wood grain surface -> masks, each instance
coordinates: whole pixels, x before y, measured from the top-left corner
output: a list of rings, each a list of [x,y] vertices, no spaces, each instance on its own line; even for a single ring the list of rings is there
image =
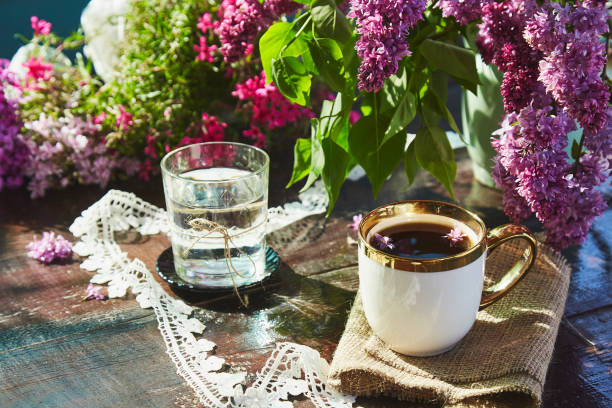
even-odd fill
[[[67,229],[76,216],[103,195],[104,191],[91,187],[76,187],[63,191],[52,191],[43,199],[31,200],[25,190],[0,192],[0,407],[201,407],[191,389],[182,380],[168,357],[152,311],[140,309],[132,294],[123,299],[81,302],[91,273],[81,269],[77,257],[64,264],[45,266],[26,256],[26,246],[33,236],[47,230],[55,231],[74,241]],[[409,187],[403,174],[397,171],[384,186],[377,199],[373,199],[367,180],[346,183],[335,210],[330,217],[312,216],[268,236],[268,242],[281,256],[283,263],[268,285],[250,294],[251,306],[246,311],[233,296],[196,297],[175,293],[197,307],[196,316],[206,322],[205,337],[218,344],[216,353],[235,367],[247,370],[252,380],[278,341],[294,341],[314,347],[329,361],[340,337],[358,285],[356,247],[349,242],[348,224],[353,214],[367,211],[380,204],[411,198],[449,200],[447,193],[428,175],[420,172],[414,185]],[[612,230],[612,210],[608,210],[596,223],[586,243],[565,252],[573,268],[569,299],[545,386],[543,408],[602,408],[612,406]],[[501,193],[474,183],[468,158],[460,152],[455,190],[459,203],[482,215],[490,227],[508,222],[501,209]],[[153,271],[157,255],[170,244],[166,236],[141,237],[137,233],[121,236],[122,247],[132,257],[138,257]],[[163,206],[161,181],[157,178],[148,183],[133,181],[111,187],[129,191],[158,206]],[[296,199],[297,189],[284,190],[287,177],[286,168],[280,167],[271,170],[270,206],[278,205]],[[400,407],[436,407],[440,405],[410,404],[387,398],[360,399],[359,405],[367,408]],[[295,407],[312,407],[309,401],[295,400]],[[500,399],[499,407],[520,406]],[[612,193],[605,192],[608,202],[612,202]],[[527,226],[538,227],[531,219]]]

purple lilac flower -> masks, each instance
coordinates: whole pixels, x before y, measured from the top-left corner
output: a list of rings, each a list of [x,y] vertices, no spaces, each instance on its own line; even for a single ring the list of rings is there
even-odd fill
[[[355,232],[357,232],[360,224],[363,218],[363,216],[361,213],[356,215],[352,216],[353,222],[348,225],[348,227],[352,229]]]
[[[359,89],[371,92],[375,92],[381,89],[385,79],[397,72],[399,61],[405,56],[411,55],[405,36],[409,30],[422,16],[427,4],[426,0],[401,0],[397,1],[375,0],[351,0],[351,10],[348,16],[356,19],[358,33],[361,35],[356,45],[357,54],[362,60],[358,71]]]
[[[17,188],[23,184],[23,169],[28,162],[28,148],[19,135],[22,126],[17,113],[17,102],[6,98],[5,87],[10,86],[13,82],[11,74],[7,69],[8,64],[8,60],[0,60],[0,192],[5,188]]]
[[[70,258],[72,253],[72,244],[60,235],[56,235],[52,232],[43,232],[43,237],[39,240],[34,237],[33,241],[27,245],[28,252],[27,255],[44,263],[50,263],[56,260],[64,260]]]
[[[460,24],[465,25],[469,24],[470,22],[480,18],[482,10],[482,0],[440,0],[435,7],[441,8],[443,17],[448,17],[453,16]]]
[[[595,217],[601,214],[605,206],[602,196],[594,187],[604,182],[609,174],[609,169],[606,161],[602,155],[585,154],[577,169],[570,165],[564,149],[567,143],[567,134],[576,128],[574,122],[562,112],[554,116],[549,107],[537,109],[530,105],[517,114],[510,114],[505,120],[506,127],[501,129],[499,139],[493,140],[492,144],[498,153],[496,166],[493,175],[504,194],[505,211],[516,223],[526,216],[525,206],[541,221],[547,233],[547,240],[555,249],[565,249],[568,245],[583,242]]]
[[[467,237],[467,235],[461,230],[459,226],[454,226],[450,231],[449,233],[442,236],[450,241],[450,245],[451,247],[455,245],[459,242],[463,240],[463,238]]]
[[[605,111],[608,105],[609,95],[608,89],[599,76],[602,67],[605,63],[604,52],[605,46],[599,42],[595,43],[586,38],[581,38],[567,44],[565,48],[559,47],[547,56],[540,64],[540,81],[545,84],[547,90],[571,117],[577,120],[583,128],[593,133],[597,133],[604,125],[606,120]]]
[[[376,248],[383,251],[387,252],[391,252],[395,250],[396,246],[392,239],[389,237],[381,235],[382,234],[375,233],[372,242],[375,247]]]
[[[516,179],[510,175],[506,169],[499,163],[499,155],[494,160],[494,165],[492,173],[492,177],[496,183],[502,190],[503,195],[502,200],[504,211],[511,221],[515,223],[521,223],[524,219],[528,218],[531,212],[525,200],[517,192],[517,186]]]
[[[254,42],[259,32],[267,28],[280,15],[293,13],[303,6],[288,0],[275,0],[263,2],[256,0],[222,0],[221,9],[223,13],[222,19],[216,30],[222,45],[221,50],[226,62],[234,62],[252,53]]]
[[[479,35],[477,39],[477,44],[486,63],[494,63],[504,75],[501,87],[505,110],[509,112],[518,112],[530,102],[533,92],[537,90],[538,63],[541,58],[540,52],[530,47],[523,37],[526,17],[534,13],[536,4],[530,0],[513,0],[500,3],[490,2],[483,5],[482,10],[482,22],[479,26]]]
[[[64,187],[75,181],[84,184],[96,184],[104,188],[109,181],[114,171],[122,171],[131,176],[138,171],[139,165],[134,159],[126,158],[118,158],[117,152],[108,149],[98,134],[101,126],[95,124],[89,118],[67,117],[56,119],[41,115],[38,120],[25,123],[27,141],[26,142],[30,155],[30,160],[22,172],[31,179],[28,186],[33,198],[44,196],[47,189],[57,186]]]
[[[90,283],[87,288],[87,293],[83,300],[94,300],[92,299],[100,300],[104,300],[108,298],[107,296],[102,293],[103,287],[103,286],[94,285]]]

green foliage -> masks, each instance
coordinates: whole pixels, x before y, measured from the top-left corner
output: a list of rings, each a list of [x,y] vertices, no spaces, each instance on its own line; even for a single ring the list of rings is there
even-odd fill
[[[201,0],[149,0],[132,2],[130,13],[126,16],[125,44],[120,57],[119,71],[114,81],[103,86],[97,98],[91,101],[90,111],[98,113],[105,112],[109,117],[104,123],[110,133],[109,143],[123,154],[136,155],[141,153],[149,133],[156,138],[159,155],[163,154],[163,145],[175,146],[182,137],[195,137],[200,131],[201,113],[212,112],[224,115],[223,121],[234,124],[236,117],[220,113],[232,110],[226,107],[236,105],[232,93],[234,81],[225,77],[226,68],[223,62],[208,63],[197,60],[193,45],[198,43],[202,33],[197,27],[198,19],[204,11],[216,12],[215,6]],[[120,105],[134,117],[134,124],[125,132],[115,128],[115,119]],[[247,65],[235,69],[241,76],[257,73]],[[227,127],[226,132],[230,130],[239,126]],[[215,39],[208,38],[209,44]]]
[[[445,132],[439,127],[441,121],[447,122],[451,129],[460,134],[460,129],[446,105],[449,77],[466,89],[475,92],[478,81],[475,63],[475,51],[461,46],[459,34],[464,32],[473,38],[473,26],[462,30],[453,18],[443,18],[440,10],[430,6],[425,13],[425,18],[412,28],[407,38],[412,54],[400,61],[398,72],[387,79],[382,89],[375,93],[357,92],[357,71],[360,61],[355,52],[355,43],[358,38],[354,23],[343,15],[333,0],[314,0],[299,13],[292,22],[276,22],[260,40],[263,67],[270,67],[272,78],[279,89],[289,100],[308,105],[309,89],[324,84],[336,94],[336,100],[321,103],[318,118],[311,120],[311,139],[299,139],[295,147],[294,171],[289,184],[293,184],[307,176],[305,189],[321,176],[333,206],[348,172],[356,163],[363,167],[371,183],[374,194],[377,194],[384,182],[403,159],[405,172],[410,183],[414,181],[418,169],[423,168],[440,181],[454,198],[452,187],[456,172],[454,156]],[[417,135],[408,135],[406,129],[417,120],[420,125]],[[348,124],[352,110],[364,115],[353,125]]]

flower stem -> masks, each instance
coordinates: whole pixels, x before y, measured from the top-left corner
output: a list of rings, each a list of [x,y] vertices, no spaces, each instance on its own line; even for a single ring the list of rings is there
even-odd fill
[[[286,50],[300,35],[308,25],[308,24],[312,18],[312,15],[308,12],[297,18],[294,22],[294,27],[298,21],[304,16],[308,15],[308,18],[300,28],[294,37],[285,45],[284,45],[279,54],[280,55],[282,55]]]

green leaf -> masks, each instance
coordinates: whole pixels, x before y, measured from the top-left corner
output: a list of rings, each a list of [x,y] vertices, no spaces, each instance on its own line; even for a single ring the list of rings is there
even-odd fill
[[[372,185],[373,191],[376,197],[382,185],[387,178],[397,166],[401,160],[404,154],[406,135],[405,133],[399,133],[391,138],[383,146],[376,146],[376,141],[382,140],[382,131],[377,123],[373,114],[362,118],[351,127],[349,135],[349,144],[350,152],[354,155],[358,162],[364,169]]]
[[[446,105],[448,90],[448,83],[446,75],[439,71],[435,71],[431,76],[427,93],[424,98],[424,103],[427,108],[427,114],[426,119],[431,118],[429,122],[435,125],[439,122],[440,117],[433,123],[432,112],[435,112],[439,116],[445,118],[452,130],[455,131],[463,140],[463,136],[452,114]]]
[[[292,23],[284,22],[277,22],[268,28],[268,29],[261,38],[259,42],[259,47],[263,69],[266,75],[267,84],[272,81],[272,72],[271,67],[272,63],[272,59],[278,59],[283,48],[287,44],[297,35],[297,31]],[[307,42],[302,38],[298,36],[283,52],[283,56],[302,56],[304,59],[304,65],[308,66],[308,59],[309,55]]]
[[[311,78],[304,66],[298,58],[291,56],[272,59],[272,76],[276,85],[281,93],[287,97],[292,102],[297,103],[303,106],[310,106],[310,94]]]
[[[429,172],[440,181],[450,194],[454,201],[455,198],[452,186],[455,178],[457,166],[454,157],[453,151],[444,131],[438,127],[429,125],[425,128],[421,128],[418,133],[414,142],[416,157],[419,165]]]
[[[322,177],[329,199],[329,203],[327,215],[330,214],[339,196],[341,188],[350,170],[349,165],[351,161],[349,153],[330,139],[324,139],[322,142],[322,147],[326,158],[322,173]]]
[[[311,139],[301,138],[297,138],[294,148],[294,163],[292,176],[286,187],[289,187],[308,175],[310,171],[311,161]]]
[[[273,77],[271,67],[272,63],[272,59],[278,59],[282,47],[294,37],[296,33],[293,29],[293,24],[286,22],[277,22],[268,28],[268,29],[259,40],[259,47],[261,58],[263,68],[268,82],[272,81]]]
[[[340,42],[341,43],[346,43],[351,37],[352,30],[348,21],[341,11],[336,6],[335,2],[332,0],[313,0],[311,4],[311,13],[316,31],[322,37],[331,38]]]
[[[399,105],[405,94],[408,84],[406,70],[402,68],[397,74],[391,76],[385,80],[383,91],[383,97],[381,103],[381,112],[385,112],[393,109]]]
[[[436,67],[446,72],[455,78],[461,83],[465,85],[474,92],[479,81],[475,63],[475,54],[473,51],[444,42],[429,39],[425,39],[418,48],[421,54],[432,64]]]
[[[345,70],[348,74],[350,78],[354,78],[357,76],[358,68],[360,64],[360,59],[357,55],[355,48],[357,38],[357,34],[350,39],[350,40],[345,43],[340,43],[341,49],[342,49],[343,61],[345,68]]]
[[[320,124],[318,119],[314,118],[311,121],[311,162],[309,175],[305,185],[300,191],[305,191],[312,185],[321,174],[325,163],[325,157],[319,137],[319,133]]]
[[[405,171],[410,185],[413,183],[419,168],[420,167],[417,160],[415,150],[415,143],[410,143],[407,150],[405,155],[404,160]]]
[[[574,160],[578,160],[580,157],[582,152],[580,151],[582,150],[578,141],[574,139],[572,144],[571,151],[571,156]]]
[[[395,111],[391,119],[389,126],[386,130],[382,143],[385,143],[393,136],[404,129],[414,118],[416,114],[416,97],[408,90],[406,90]]]
[[[308,43],[311,56],[319,73],[330,87],[334,91],[339,92],[343,90],[345,86],[344,69],[342,52],[336,41],[326,38],[316,39]]]

